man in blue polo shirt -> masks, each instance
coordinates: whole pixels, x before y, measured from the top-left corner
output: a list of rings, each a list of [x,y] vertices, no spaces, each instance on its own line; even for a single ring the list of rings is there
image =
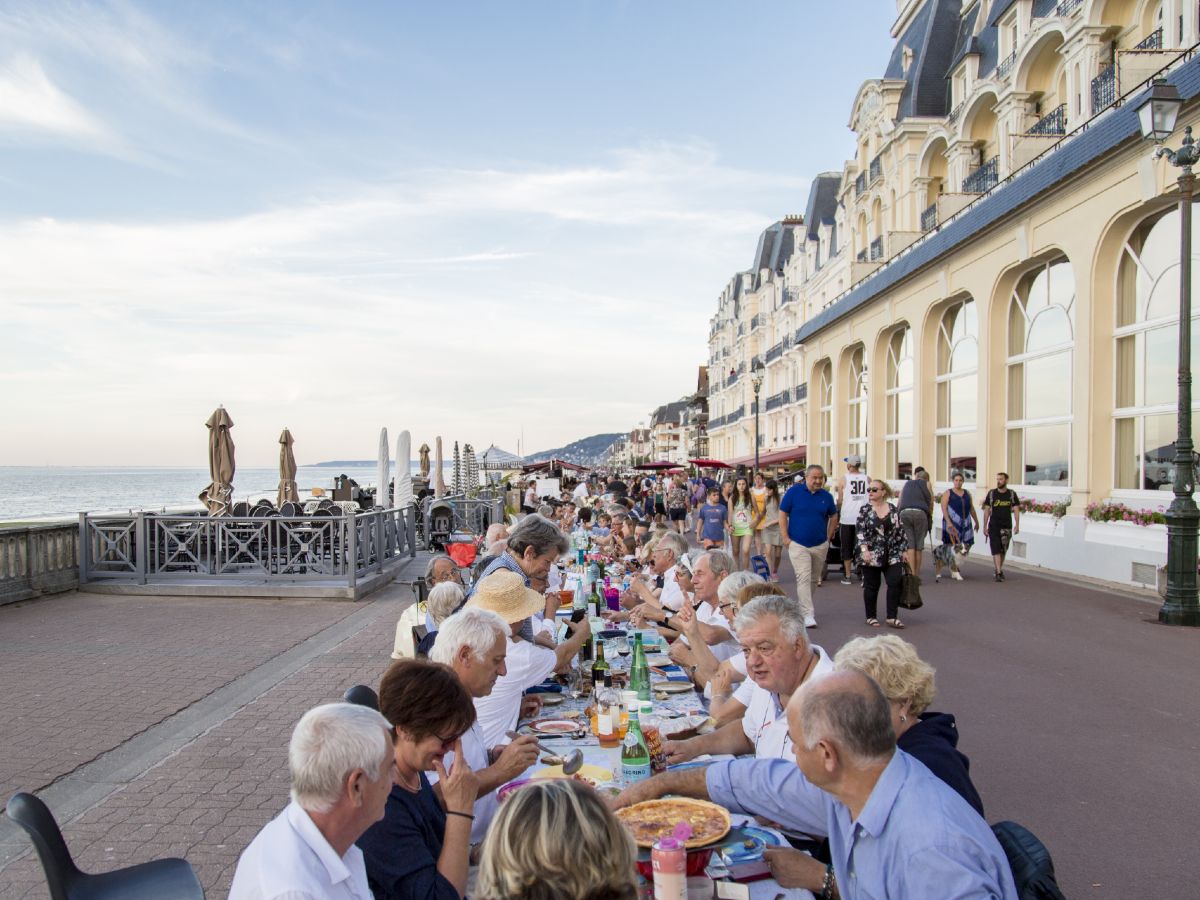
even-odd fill
[[[804,481],[789,488],[780,504],[779,522],[782,539],[794,569],[797,597],[808,628],[816,627],[813,593],[819,576],[823,570],[830,539],[838,525],[837,506],[830,492],[823,487],[826,476],[822,467],[814,464],[807,467]]]

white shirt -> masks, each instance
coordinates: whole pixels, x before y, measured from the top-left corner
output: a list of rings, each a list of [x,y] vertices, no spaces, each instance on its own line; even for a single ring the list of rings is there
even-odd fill
[[[788,733],[786,715],[777,695],[759,686],[748,677],[735,694],[735,698],[744,703],[747,708],[742,720],[743,731],[754,745],[756,757],[790,759],[793,754],[793,746]],[[805,682],[810,683],[833,673],[833,661],[822,649],[814,645],[812,649],[818,653],[818,660]]]
[[[684,598],[682,590],[676,581],[677,565],[673,565],[663,573],[663,585],[658,600],[659,604],[663,609],[678,612],[682,605]]]
[[[506,674],[497,679],[491,693],[487,696],[473,699],[486,748],[509,742],[505,732],[515,729],[519,718],[521,698],[525,689],[537,685],[553,673],[557,660],[554,651],[524,640],[514,641],[509,637],[507,647]]]
[[[353,844],[343,856],[339,856],[303,809],[293,802],[263,828],[243,852],[238,863],[229,894],[231,900],[374,900],[368,885],[362,851]]]
[[[465,760],[472,770],[477,773],[490,766],[489,755],[482,730],[477,720],[461,738]],[[494,790],[476,800],[473,809],[475,818],[472,824],[470,843],[475,844],[482,842],[487,830],[488,825],[498,809],[498,800]],[[455,755],[452,750],[444,757],[443,766],[448,773],[451,769]],[[424,773],[431,784],[437,783],[438,775],[436,771]]]
[[[869,484],[869,478],[863,473],[847,472],[844,477],[845,481],[842,493],[842,503],[839,521],[840,525],[855,525],[860,510],[868,499],[867,491]]]
[[[733,633],[730,623],[720,611],[717,605],[703,600],[700,605],[695,608],[695,615],[698,621],[715,628],[721,628],[729,632],[730,637],[723,642],[708,645],[710,650],[719,662],[741,654],[741,647]],[[682,634],[679,639],[687,646],[691,646],[686,636]]]
[[[588,487],[586,482],[580,482],[574,490],[572,496],[576,501],[585,500],[589,497]]]

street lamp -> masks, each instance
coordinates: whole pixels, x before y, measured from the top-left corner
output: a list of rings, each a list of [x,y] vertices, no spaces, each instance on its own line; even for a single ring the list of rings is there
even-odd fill
[[[759,465],[760,443],[759,414],[759,397],[764,378],[764,367],[760,359],[756,359],[751,370],[751,380],[754,393],[755,430],[754,441],[755,454],[754,467],[754,474],[758,473]]]
[[[1166,599],[1159,612],[1159,621],[1165,624],[1200,626],[1200,600],[1197,584],[1198,530],[1200,511],[1192,497],[1195,484],[1191,430],[1191,373],[1190,369],[1191,293],[1191,237],[1192,201],[1195,179],[1192,168],[1200,159],[1200,150],[1187,126],[1180,149],[1176,151],[1160,146],[1154,155],[1167,158],[1172,165],[1181,169],[1178,181],[1181,230],[1180,296],[1178,363],[1177,435],[1175,446],[1174,499],[1165,514],[1168,536]],[[1173,132],[1182,102],[1176,87],[1157,79],[1137,111],[1143,136],[1160,144]]]

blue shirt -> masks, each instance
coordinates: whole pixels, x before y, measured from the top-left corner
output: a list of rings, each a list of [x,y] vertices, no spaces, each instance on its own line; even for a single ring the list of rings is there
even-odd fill
[[[697,515],[703,524],[702,529],[702,537],[707,540],[714,541],[723,541],[725,534],[725,521],[727,517],[727,509],[724,505],[707,503],[698,509]]]
[[[836,504],[831,493],[823,488],[811,492],[805,482],[793,486],[787,490],[780,504],[780,510],[788,516],[788,536],[791,541],[806,547],[814,547],[826,542],[828,538],[828,519],[837,514]]]
[[[854,821],[847,806],[807,781],[793,760],[737,760],[713,763],[705,772],[710,799],[734,811],[766,816],[792,830],[829,837],[832,862],[841,896],[847,900],[933,898],[1018,900],[1008,860],[988,824],[956,793],[914,758],[898,748],[882,773],[858,818]]]
[[[420,773],[420,791],[413,795],[398,785],[393,787],[388,798],[383,819],[373,824],[356,842],[363,853],[369,885],[377,900],[460,900],[457,890],[437,869],[446,823],[446,815],[424,773]]]

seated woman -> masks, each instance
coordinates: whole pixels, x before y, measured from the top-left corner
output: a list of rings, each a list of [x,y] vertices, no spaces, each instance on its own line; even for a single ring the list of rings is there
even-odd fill
[[[631,836],[595,791],[571,780],[549,779],[517,790],[505,802],[490,827],[482,849],[482,859],[473,897],[479,900],[633,900],[637,899],[636,848]]]
[[[466,893],[470,836],[474,804],[478,791],[477,778],[465,762],[460,739],[476,719],[471,697],[451,668],[423,660],[401,660],[392,665],[382,679],[379,691],[380,712],[393,726],[397,782],[389,794],[383,819],[367,830],[357,842],[364,855],[368,882],[376,900],[460,900]],[[426,771],[438,772],[441,801],[425,776]],[[453,750],[456,757],[449,773],[443,768],[443,756]]]
[[[456,611],[464,602],[465,592],[459,584],[447,581],[438,584],[430,590],[426,602],[426,634],[417,645],[415,655],[420,658],[428,658],[429,651],[436,639],[437,632],[442,622]]]

